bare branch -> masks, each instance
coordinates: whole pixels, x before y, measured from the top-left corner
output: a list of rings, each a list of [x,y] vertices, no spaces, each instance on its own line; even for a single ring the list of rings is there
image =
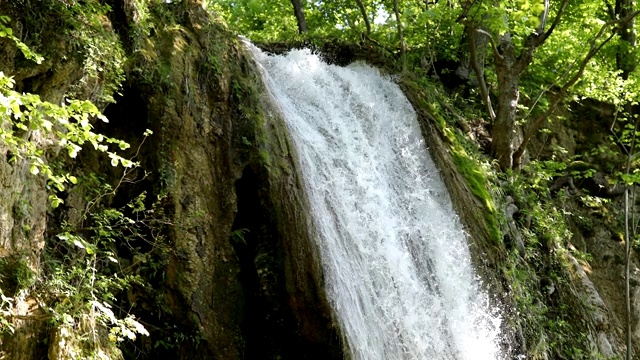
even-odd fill
[[[564,0],[558,12],[555,17],[553,22],[549,29],[544,33],[543,38],[541,41],[540,45],[551,35],[559,23],[563,15],[569,0]]]
[[[483,101],[487,109],[489,115],[492,122],[495,120],[496,116],[491,101],[484,77],[483,69],[478,62],[477,51],[475,41],[475,32],[473,28],[470,24],[467,24],[468,37],[470,52],[470,62],[473,69],[476,74],[478,81]]]
[[[14,314],[8,313],[10,314],[2,314],[5,316],[16,319],[21,320],[43,321],[49,320],[55,317],[51,314],[26,315]]]
[[[549,0],[544,0],[544,10],[542,14],[540,16],[540,24],[537,30],[537,34],[542,34],[546,25],[550,7]]]
[[[613,6],[609,3],[610,2],[605,0],[604,2],[605,2],[607,9],[608,14],[611,19],[615,19],[616,15],[615,15],[616,13]]]
[[[503,60],[503,56],[501,55],[493,38],[492,35],[485,31],[481,29],[475,29],[475,32],[482,34],[488,37],[489,41],[490,41],[493,51],[495,57],[501,60]]]
[[[456,20],[456,22],[460,22],[464,21],[467,17],[469,12],[473,6],[478,0],[473,0],[470,2],[468,1],[463,4],[462,7],[464,9],[462,13],[460,14]]]
[[[366,40],[367,40],[375,45],[385,51],[389,54],[394,54],[394,51],[386,47],[382,44],[376,40],[370,37],[371,36],[366,36]]]
[[[632,344],[631,339],[631,325],[632,321],[631,316],[630,278],[630,252],[631,250],[629,224],[629,186],[625,190],[625,200],[624,204],[625,208],[624,218],[625,230],[625,285],[626,319],[626,347],[627,345],[626,354],[626,359],[631,360],[631,348]],[[634,128],[632,140],[627,158],[626,173],[629,176],[631,168],[631,163],[635,146],[638,122],[634,122]]]
[[[525,130],[523,141],[518,150],[514,154],[514,167],[519,166],[521,157],[526,149],[529,141],[540,128],[546,120],[555,110],[564,97],[567,90],[577,82],[581,77],[589,62],[598,51],[616,35],[613,33],[597,47],[592,46],[591,50],[583,60],[578,71],[574,75],[560,90],[558,95],[545,112],[532,121],[531,125]]]
[[[403,35],[403,31],[402,22],[398,6],[398,0],[394,0],[393,7],[396,20],[397,29],[399,37],[401,47],[402,69],[403,73],[407,71],[406,54],[406,43]]]

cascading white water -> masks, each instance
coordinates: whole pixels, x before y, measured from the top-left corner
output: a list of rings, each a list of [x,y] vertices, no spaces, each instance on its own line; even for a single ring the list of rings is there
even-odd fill
[[[268,89],[281,108],[297,151],[306,192],[309,197],[311,216],[317,230],[315,237],[320,249],[328,295],[348,344],[351,358],[367,360],[420,359],[496,359],[501,357],[498,344],[500,317],[490,310],[488,298],[482,291],[472,268],[465,236],[442,180],[428,153],[413,109],[397,85],[371,67],[361,64],[353,64],[345,68],[325,64],[308,50],[293,50],[286,56],[269,56],[249,44],[255,58],[263,68]]]

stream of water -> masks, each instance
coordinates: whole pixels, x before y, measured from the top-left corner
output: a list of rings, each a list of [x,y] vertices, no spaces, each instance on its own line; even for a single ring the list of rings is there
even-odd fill
[[[453,208],[445,186],[429,154],[413,108],[397,85],[374,68],[358,63],[345,67],[328,65],[308,50],[295,50],[284,56],[270,56],[248,44],[262,69],[267,87],[282,111],[299,158],[299,166],[311,207],[309,211],[317,229],[315,239],[320,249],[328,296],[348,345],[347,351],[352,359],[373,360],[419,359],[500,359],[499,339],[500,315],[490,308],[488,295],[483,292],[472,267],[465,233]]]

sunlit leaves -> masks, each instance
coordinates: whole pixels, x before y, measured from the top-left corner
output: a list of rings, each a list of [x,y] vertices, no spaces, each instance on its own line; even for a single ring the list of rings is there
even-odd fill
[[[78,352],[72,358],[109,358],[103,350],[104,341],[84,335],[100,328],[111,328],[123,338],[135,339],[136,335],[148,335],[147,330],[132,316],[113,311],[111,307],[117,303],[116,296],[132,284],[141,284],[139,276],[123,270],[119,263],[115,242],[140,240],[143,226],[148,226],[145,208],[136,213],[136,219],[127,217],[118,210],[102,209],[98,199],[115,193],[118,187],[100,186],[93,184],[90,176],[76,177],[68,172],[83,150],[91,148],[106,155],[114,166],[124,166],[124,175],[129,174],[139,164],[122,156],[121,152],[130,148],[129,144],[121,140],[98,134],[93,125],[98,121],[109,122],[92,102],[77,100],[65,100],[59,104],[43,101],[38,95],[14,91],[14,79],[0,72],[0,148],[18,177],[36,176],[47,181],[37,182],[48,190],[48,201],[53,209],[62,206],[66,191],[79,193],[89,205],[76,203],[71,215],[66,211],[56,212],[55,227],[47,227],[47,233],[61,231],[57,236],[48,235],[43,248],[38,253],[38,279],[23,293],[38,302],[37,316],[47,320],[62,337],[69,338],[64,348]],[[118,77],[123,71],[119,46],[107,46],[97,37],[88,37],[84,43],[88,57],[84,64],[84,76],[80,81],[92,81],[98,78],[105,87],[116,86],[107,77]],[[0,331],[13,331],[12,317],[16,315],[16,299],[4,296],[0,288]],[[43,59],[14,37],[7,18],[0,15],[0,37],[11,39],[26,58],[39,64]],[[98,6],[104,14],[107,7],[90,1],[80,9],[75,2],[66,9],[70,12],[78,11],[72,18],[79,21],[89,20],[84,7]],[[93,17],[95,28],[105,27],[105,17]],[[21,229],[26,233],[33,231],[29,224],[24,224]],[[113,44],[119,45],[119,39],[111,29]],[[158,238],[145,232],[145,241]],[[107,66],[114,70],[110,75],[105,70]],[[74,35],[83,36],[87,34],[80,31]],[[150,136],[152,131],[146,130],[144,136]],[[94,185],[85,187],[85,181]]]
[[[157,202],[149,208],[145,205],[146,193],[142,193],[124,208],[97,208],[92,211],[82,213],[82,228],[69,222],[62,222],[62,231],[49,240],[48,252],[42,265],[48,270],[40,285],[43,290],[39,297],[45,297],[49,305],[47,312],[52,315],[54,324],[73,335],[77,335],[77,330],[84,331],[82,320],[91,317],[92,321],[90,326],[108,329],[108,339],[114,343],[126,340],[135,340],[138,335],[148,336],[150,332],[132,315],[113,310],[119,303],[117,294],[133,285],[144,286],[139,275],[133,274],[130,268],[121,268],[115,244],[126,244],[132,252],[146,258],[145,262],[151,259],[148,253],[140,253],[137,242],[144,241],[144,245],[162,246],[162,237],[148,234],[150,229],[159,230],[155,224],[164,215]],[[114,189],[102,180],[100,176],[92,174],[81,179],[75,179],[78,183],[95,191],[94,195],[98,199],[107,194],[113,193]],[[84,343],[90,347],[96,344]],[[53,253],[57,254],[56,258],[51,257]]]
[[[38,54],[34,52],[25,44],[21,41],[17,37],[13,35],[13,32],[11,28],[7,26],[10,20],[10,17],[0,15],[0,37],[8,38],[13,41],[16,46],[22,53],[27,59],[32,60],[38,64],[42,63],[44,58]]]
[[[32,175],[42,175],[46,177],[51,188],[57,191],[63,191],[67,183],[71,182],[69,177],[55,174],[51,167],[46,163],[43,149],[50,148],[64,148],[69,158],[76,158],[86,143],[90,143],[95,150],[106,153],[110,159],[113,166],[132,167],[134,163],[117,154],[114,150],[127,150],[130,145],[122,140],[106,137],[93,131],[92,120],[98,118],[107,121],[95,105],[88,101],[68,100],[60,105],[40,100],[39,95],[20,93],[13,90],[13,80],[0,72],[0,138],[11,153],[14,161],[18,159],[24,159],[30,161],[29,170]],[[51,202],[52,206],[58,206],[62,200],[56,197]],[[117,148],[110,151],[110,144]],[[25,136],[26,132],[32,135]]]
[[[234,27],[239,33],[254,40],[272,41],[279,39],[281,40],[297,36],[297,24],[290,0],[274,0],[266,2],[258,0],[241,0],[237,1],[209,0],[207,2],[210,9],[217,10],[217,13],[223,17],[227,24]]]

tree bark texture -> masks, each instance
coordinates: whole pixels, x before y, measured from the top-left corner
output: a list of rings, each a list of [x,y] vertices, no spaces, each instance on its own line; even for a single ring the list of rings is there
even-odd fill
[[[498,77],[498,103],[496,117],[493,125],[492,134],[493,139],[492,144],[492,154],[497,159],[502,170],[512,169],[513,163],[513,156],[516,146],[517,137],[516,121],[517,107],[519,99],[519,74],[513,45],[508,38],[503,44],[503,52],[501,57],[496,57],[496,73]]]
[[[617,68],[622,72],[621,76],[626,81],[629,77],[630,73],[634,71],[637,65],[637,60],[634,55],[636,42],[636,35],[634,29],[634,25],[635,21],[632,17],[631,20],[623,23],[619,30],[621,42],[616,57]],[[632,319],[631,306],[630,283],[630,256],[629,217],[629,192],[628,188],[625,192],[625,273],[626,329],[626,348],[625,360],[631,360],[632,350]],[[633,0],[616,0],[615,7],[615,17],[618,19],[626,18],[633,13],[634,7]],[[626,115],[630,120],[633,116],[633,106],[628,102],[624,107]],[[627,166],[627,175],[630,171],[631,155],[634,151],[634,145],[633,143],[629,151]],[[634,142],[635,144],[635,131],[634,133]]]
[[[469,48],[470,64],[473,70],[476,74],[477,81],[479,86],[483,102],[489,115],[491,122],[495,121],[496,115],[494,110],[484,76],[483,65],[479,65],[484,63],[484,54],[478,54],[478,48],[477,44],[480,38],[483,43],[482,45],[486,45],[486,37],[481,35],[480,37],[476,34],[475,26],[471,24],[466,24],[466,28]],[[483,50],[484,46],[479,47]]]
[[[629,76],[630,73],[634,71],[637,65],[637,60],[634,55],[634,49],[636,45],[636,35],[634,29],[635,20],[632,17],[630,20],[622,24],[619,31],[621,41],[620,48],[616,56],[617,68],[622,71],[622,78],[626,80]],[[634,7],[633,0],[617,0],[615,6],[615,14],[618,19],[622,19],[627,17],[633,13]]]
[[[308,31],[306,21],[302,4],[302,0],[291,0],[292,4],[294,8],[294,13],[297,20],[299,32],[300,34],[304,33]]]
[[[402,24],[398,4],[398,0],[394,0],[393,6],[397,24],[397,29],[399,37],[401,48],[402,70],[404,73],[406,70],[406,44],[404,40]]]
[[[497,159],[502,170],[510,169],[519,163],[522,154],[519,150],[523,144],[523,140],[519,134],[516,125],[517,106],[519,99],[519,78],[531,63],[535,50],[546,41],[558,25],[569,0],[563,0],[553,21],[546,33],[544,30],[549,12],[550,1],[544,0],[544,12],[540,16],[540,27],[527,38],[521,52],[517,56],[509,33],[503,34],[498,47],[492,35],[483,30],[477,29],[476,32],[486,35],[491,44],[493,52],[496,72],[498,79],[498,101],[492,133],[492,154]],[[489,97],[483,94],[483,99],[486,103],[487,108],[491,115],[492,108]],[[477,57],[471,61],[478,61]],[[518,152],[514,155],[518,148]]]
[[[626,187],[624,195],[624,205],[625,247],[625,283],[626,317],[626,353],[625,360],[631,360],[632,350],[632,328],[631,324],[632,318],[631,307],[630,284],[630,260],[631,242],[629,223],[629,187]],[[635,148],[636,139],[637,123],[634,123],[634,131],[631,144],[629,148],[627,156],[626,172],[627,176],[631,171],[631,163]]]

